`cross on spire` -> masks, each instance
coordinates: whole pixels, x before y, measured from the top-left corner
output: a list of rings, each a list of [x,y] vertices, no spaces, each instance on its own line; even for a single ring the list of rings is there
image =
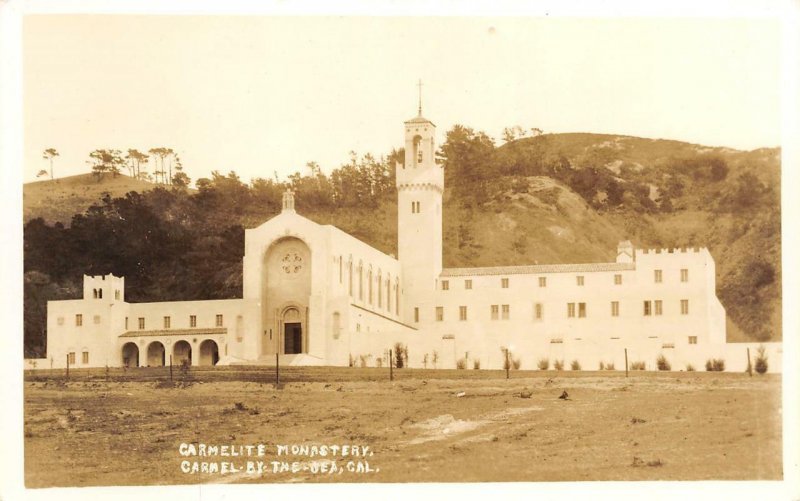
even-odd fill
[[[419,99],[418,110],[418,114],[421,118],[422,115],[422,111],[421,113],[422,107],[422,101],[421,96],[423,83],[422,82],[420,78],[417,85],[419,89]]]

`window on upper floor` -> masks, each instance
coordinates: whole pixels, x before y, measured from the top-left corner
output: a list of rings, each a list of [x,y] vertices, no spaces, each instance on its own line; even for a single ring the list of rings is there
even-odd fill
[[[681,314],[684,315],[688,315],[689,313],[689,303],[688,299],[682,299],[680,303],[681,305]]]
[[[98,299],[102,299],[103,297],[103,289],[101,288],[102,289],[98,289]]]
[[[510,317],[510,306],[506,304],[505,304],[501,306],[502,317],[500,317],[504,320],[508,320]]]
[[[93,318],[93,323],[96,324],[100,324],[101,322],[101,316],[99,315],[94,315]]]
[[[449,281],[447,280],[442,280],[441,285],[441,289],[445,291],[448,290],[449,290]]]
[[[584,286],[584,276],[577,276],[576,278],[577,286]]]
[[[470,279],[466,279],[464,282],[464,286],[466,290],[471,290],[472,288],[472,280]]]
[[[89,352],[87,351],[83,351],[82,354],[82,364],[89,364]]]
[[[417,323],[418,323],[420,319],[419,314],[419,309],[420,308],[416,307],[414,309],[414,322]]]
[[[64,324],[64,318],[63,316],[59,316],[58,318],[57,316],[57,325],[61,326],[62,325]]]
[[[546,287],[547,283],[547,278],[545,277],[539,277],[538,280],[539,287]]]
[[[508,288],[509,286],[509,279],[507,278],[502,278],[501,281],[501,287],[504,288]]]
[[[617,301],[612,301],[611,304],[611,316],[614,317],[618,317],[619,315],[619,302]]]
[[[581,318],[585,318],[587,315],[586,303],[582,302],[578,304],[578,317]]]
[[[223,325],[223,315],[221,314],[216,314],[215,323],[216,327],[222,327]]]
[[[647,300],[646,299],[643,303],[644,308],[643,312],[644,316],[650,316],[652,313],[652,305],[651,301]]]
[[[576,313],[575,304],[576,303],[567,303],[567,314],[568,318],[574,318]]]
[[[144,330],[145,328],[145,318],[143,317],[138,317],[138,329],[140,330]]]
[[[534,306],[534,319],[537,320],[542,320],[543,316],[543,307],[542,303],[536,303]]]
[[[197,325],[197,319],[196,315],[190,315],[189,318],[189,323],[190,327],[196,327]]]
[[[467,319],[467,306],[459,306],[459,320],[464,321],[468,320]]]
[[[169,329],[171,326],[171,317],[169,316],[164,316],[163,319],[163,328],[165,329]]]
[[[436,321],[440,321],[439,322],[443,321],[444,317],[444,311],[443,307],[439,306],[438,305],[435,309],[435,315]]]
[[[127,330],[128,330],[129,326],[129,319],[130,318],[126,317],[124,319],[124,329]]]
[[[615,274],[614,277],[614,284],[617,285],[621,285],[622,283],[622,275],[620,274]]]
[[[498,320],[499,318],[499,305],[491,305],[490,310],[490,316],[491,320]]]
[[[688,269],[681,269],[680,272],[680,281],[683,282],[688,282],[689,278],[689,276]]]
[[[120,292],[119,290],[115,290],[115,300],[119,300],[120,298]]]
[[[658,269],[654,271],[654,279],[655,283],[662,283],[663,279],[663,274],[662,270]]]
[[[688,336],[688,344],[697,344],[697,336]]]
[[[78,326],[82,326],[82,322],[83,318],[82,319],[82,314],[76,314],[75,317],[75,325]]]
[[[659,316],[663,314],[663,305],[662,300],[655,300],[654,303],[654,315],[655,315]]]

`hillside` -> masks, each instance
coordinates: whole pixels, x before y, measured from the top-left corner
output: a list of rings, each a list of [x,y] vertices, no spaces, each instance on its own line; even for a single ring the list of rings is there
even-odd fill
[[[158,185],[121,174],[114,177],[109,174],[98,180],[93,174],[83,174],[56,179],[32,182],[23,185],[23,217],[25,221],[40,217],[49,222],[61,222],[68,225],[74,214],[82,212],[102,197],[104,193],[108,193],[112,198],[120,197],[131,191],[146,192]]]
[[[631,239],[639,247],[708,246],[717,263],[717,292],[729,316],[729,341],[781,340],[780,149],[763,149],[746,152],[671,141],[595,134],[553,134],[521,139],[496,147],[488,138],[456,125],[442,146],[447,187],[444,197],[444,265],[450,267],[611,261],[619,240]],[[289,184],[261,178],[245,184],[235,174],[213,173],[197,192],[156,190],[146,182],[143,194],[99,201],[101,192],[121,193],[130,188],[128,177],[97,182],[90,176],[70,178],[72,182],[50,184],[47,191],[33,184],[25,187],[26,348],[33,354],[42,350],[45,300],[77,297],[81,274],[112,273],[126,275],[127,297],[132,301],[232,298],[241,294],[243,229],[255,226],[279,213],[281,192],[290,186],[296,193],[298,212],[319,223],[332,224],[384,252],[396,255],[397,212],[393,165],[402,152],[393,152],[388,158],[357,157],[328,176],[319,172],[291,176]],[[42,200],[63,200],[45,221],[28,219],[48,211]],[[66,228],[56,228],[47,221],[69,222],[68,210],[81,211]],[[82,208],[94,201],[98,205],[84,214]],[[118,245],[96,246],[96,241],[114,242]]]

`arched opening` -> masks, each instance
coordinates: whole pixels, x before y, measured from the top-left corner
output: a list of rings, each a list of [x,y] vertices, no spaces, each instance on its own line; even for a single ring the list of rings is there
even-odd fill
[[[122,363],[123,367],[139,367],[139,348],[134,342],[128,342],[123,345],[122,350]]]
[[[418,164],[423,162],[423,155],[421,146],[422,138],[420,135],[416,135],[413,139],[413,157],[415,161],[414,168]]]
[[[211,366],[216,365],[219,360],[219,351],[217,343],[210,339],[206,339],[200,345],[200,352],[199,365],[206,366]]]
[[[284,354],[296,354],[303,353],[303,344],[302,325],[300,313],[298,309],[294,307],[289,307],[284,311],[282,321],[284,328]]]
[[[165,349],[163,344],[158,341],[154,341],[148,346],[147,351],[147,366],[149,367],[153,366],[156,367],[160,367],[165,365]]]
[[[188,342],[184,340],[180,340],[174,344],[173,349],[173,365],[182,365],[185,359],[187,365],[192,365],[192,350],[191,346]]]

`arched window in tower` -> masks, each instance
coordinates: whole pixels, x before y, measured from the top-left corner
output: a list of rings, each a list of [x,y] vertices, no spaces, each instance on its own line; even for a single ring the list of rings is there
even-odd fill
[[[103,298],[103,289],[101,288],[99,289],[98,290],[98,298],[101,299]]]
[[[423,159],[422,146],[422,139],[420,135],[416,135],[413,140],[413,157],[416,163],[422,163]]]

